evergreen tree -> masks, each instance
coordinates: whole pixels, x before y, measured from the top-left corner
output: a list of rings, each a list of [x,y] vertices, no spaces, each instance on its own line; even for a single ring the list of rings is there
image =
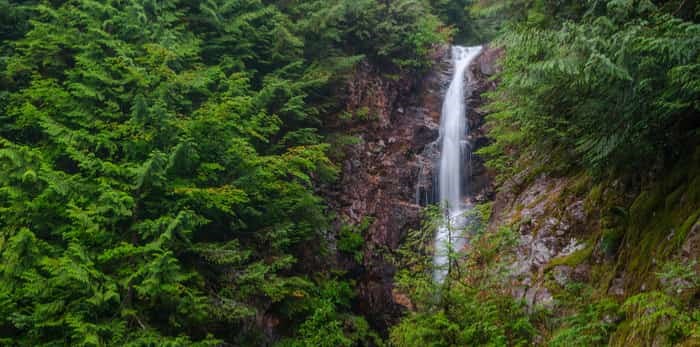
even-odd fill
[[[275,3],[258,0],[162,1],[139,0],[119,1],[70,0],[54,2],[0,1],[0,189],[0,287],[2,344],[42,346],[70,345],[177,346],[262,343],[256,320],[266,314],[276,315],[295,327],[302,342],[334,337],[338,343],[349,344],[374,338],[365,321],[349,312],[350,285],[323,268],[318,276],[300,271],[298,265],[306,245],[315,243],[320,252],[332,219],[316,190],[338,176],[320,128],[340,107],[332,91],[351,65],[368,55],[397,69],[417,70],[429,66],[428,51],[446,37],[437,31],[439,23],[418,1],[405,1],[387,5],[369,0],[357,5],[354,1],[321,2]],[[325,34],[319,42],[314,22],[330,11],[337,14],[331,24],[341,40],[364,40],[364,33],[382,25],[368,46],[356,48]],[[372,22],[357,28],[352,20],[371,14]],[[301,13],[311,19],[295,24]]]

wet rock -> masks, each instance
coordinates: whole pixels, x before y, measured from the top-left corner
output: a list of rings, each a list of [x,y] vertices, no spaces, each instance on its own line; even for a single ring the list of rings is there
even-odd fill
[[[446,50],[436,52],[438,63],[434,69],[423,76],[402,76],[397,80],[385,78],[378,69],[364,63],[359,65],[346,87],[346,111],[350,113],[362,112],[373,116],[368,119],[331,125],[331,131],[335,127],[338,132],[360,134],[361,142],[346,148],[339,182],[326,190],[329,204],[345,223],[358,224],[370,217],[372,222],[364,233],[365,241],[363,262],[358,264],[351,260],[338,261],[358,276],[358,297],[356,309],[367,317],[374,328],[384,330],[402,314],[411,305],[393,290],[394,265],[384,256],[396,250],[407,230],[418,227],[420,223],[420,196],[432,191],[431,160],[422,153],[434,153],[435,149],[430,146],[439,136],[438,125],[443,93],[450,76],[444,72],[450,67]]]
[[[494,89],[496,85],[489,78],[497,71],[496,62],[502,51],[486,46],[469,68],[467,72],[471,77],[465,93],[466,115],[469,133],[467,137],[472,154],[467,160],[465,167],[469,167],[470,176],[468,179],[470,183],[468,192],[474,202],[483,202],[493,199],[495,193],[493,185],[493,173],[486,169],[484,159],[474,153],[491,142],[486,135],[484,112],[480,109],[487,101],[483,98],[483,94]]]
[[[359,111],[366,114],[375,121],[367,123],[373,127],[383,129],[389,127],[392,123],[391,117],[394,110],[394,106],[396,101],[400,96],[408,94],[415,83],[410,76],[404,76],[396,81],[382,77],[381,70],[365,61],[357,65],[353,78],[348,79],[344,92],[346,96],[345,105],[348,112],[352,113]]]
[[[409,310],[414,310],[414,306],[412,302],[408,296],[406,294],[402,293],[395,289],[393,289],[392,292],[393,300],[398,304],[404,307]]]
[[[532,266],[535,268],[538,268],[545,264],[549,262],[552,257],[553,251],[546,245],[545,240],[541,239],[537,240],[531,244],[531,255],[530,257]]]
[[[281,323],[281,319],[275,315],[268,313],[261,312],[256,315],[256,325],[260,327],[263,331],[264,335],[269,341],[273,341],[277,340],[281,337],[278,327]]]
[[[578,242],[575,238],[571,238],[566,246],[561,250],[560,255],[561,256],[566,256],[576,252],[585,248],[585,244]]]
[[[585,223],[587,215],[584,208],[584,204],[583,200],[577,200],[566,208],[566,214],[576,223]]]
[[[423,151],[424,147],[437,139],[439,135],[439,126],[432,124],[426,124],[418,127],[415,131],[413,137],[413,142],[419,147],[421,152]]]
[[[448,46],[433,52],[438,64],[424,76],[400,76],[398,80],[385,78],[377,68],[365,63],[360,64],[346,86],[346,112],[369,114],[369,119],[348,124],[340,122],[334,127],[345,133],[361,134],[361,142],[347,148],[339,183],[328,189],[329,203],[346,223],[358,223],[370,216],[373,221],[365,233],[365,246],[362,264],[342,263],[353,268],[348,270],[359,274],[357,309],[368,317],[374,328],[384,329],[398,318],[402,311],[413,307],[406,297],[394,290],[392,282],[395,268],[384,256],[398,249],[401,240],[407,230],[418,227],[420,222],[420,204],[434,202],[433,178],[440,149],[436,141],[439,135],[439,124],[443,96],[451,79],[452,69]],[[469,111],[466,115],[469,126],[469,146],[475,151],[490,142],[485,135],[482,93],[496,86],[489,78],[496,70],[496,61],[501,51],[487,48],[467,72],[475,77],[465,96]],[[465,159],[472,175],[470,192],[475,201],[487,201],[493,198],[492,174],[484,165],[484,160],[476,155]],[[551,246],[542,243],[532,255],[538,264],[549,258],[548,250]],[[548,293],[534,291],[533,301],[548,301]]]
[[[521,174],[501,188],[494,203],[494,215],[491,221],[490,231],[497,225],[509,225],[518,226],[519,243],[515,250],[515,255],[512,268],[512,280],[517,284],[529,286],[529,294],[533,301],[538,290],[546,290],[546,273],[550,273],[556,283],[562,287],[573,281],[580,282],[588,279],[591,267],[585,264],[560,265],[549,269],[548,267],[552,260],[568,256],[585,248],[586,244],[578,236],[579,230],[584,228],[590,217],[584,208],[583,198],[564,196],[565,188],[572,184],[568,178],[557,178],[541,175],[526,182],[527,172]],[[544,301],[548,300],[546,294],[541,294]],[[520,295],[519,291],[513,295]]]
[[[477,61],[478,65],[477,66],[481,75],[492,76],[498,71],[498,67],[497,62],[499,58],[503,55],[503,48],[487,47]]]

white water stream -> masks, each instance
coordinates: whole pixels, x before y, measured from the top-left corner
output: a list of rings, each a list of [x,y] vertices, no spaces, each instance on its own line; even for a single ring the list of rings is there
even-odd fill
[[[450,249],[459,251],[464,245],[464,240],[461,236],[461,229],[465,224],[465,213],[468,208],[464,202],[464,191],[463,186],[465,171],[464,162],[469,150],[467,139],[467,129],[465,97],[465,83],[471,80],[470,74],[465,72],[472,61],[481,52],[482,46],[468,47],[452,46],[452,58],[454,69],[452,80],[445,95],[442,107],[440,130],[441,149],[438,181],[439,187],[439,199],[442,209],[446,211],[446,216],[444,224],[438,228],[435,240],[434,264],[436,269],[433,276],[435,281],[439,283],[443,282],[449,270],[449,261],[448,256]]]

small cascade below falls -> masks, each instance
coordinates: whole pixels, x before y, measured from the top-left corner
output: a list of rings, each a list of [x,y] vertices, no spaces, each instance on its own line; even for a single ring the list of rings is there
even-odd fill
[[[469,65],[481,51],[482,46],[470,47],[453,46],[452,51],[452,59],[454,66],[453,77],[443,100],[440,123],[440,136],[438,140],[440,144],[439,172],[436,185],[439,190],[439,199],[441,206],[445,211],[446,217],[443,226],[438,228],[435,240],[434,264],[436,268],[434,275],[434,280],[439,283],[443,282],[449,270],[449,264],[448,255],[449,249],[458,250],[464,246],[464,239],[459,235],[462,227],[466,224],[465,215],[469,208],[464,199],[468,189],[468,162],[471,155],[471,149],[467,139],[468,128],[466,118],[465,91],[472,78],[469,73],[465,74]]]

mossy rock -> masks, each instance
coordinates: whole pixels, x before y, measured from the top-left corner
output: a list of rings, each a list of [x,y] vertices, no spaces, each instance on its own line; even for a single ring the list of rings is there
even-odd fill
[[[615,278],[616,274],[615,267],[613,263],[607,262],[603,262],[600,264],[595,264],[591,266],[590,275],[590,283],[596,286],[596,292],[599,297],[603,297],[607,295],[611,281]]]
[[[567,185],[564,190],[563,195],[579,196],[583,196],[585,192],[589,190],[591,183],[591,178],[586,172],[582,172],[574,177]]]
[[[686,219],[677,232],[674,239],[676,247],[681,247],[685,241],[688,235],[688,233],[692,228],[695,224],[700,223],[700,209],[698,209]]]
[[[682,342],[677,346],[679,347],[696,347],[700,346],[700,336],[693,336]]]
[[[591,257],[594,248],[592,242],[587,242],[585,247],[572,253],[568,255],[555,258],[550,261],[545,267],[545,271],[549,271],[556,266],[561,265],[566,265],[574,267],[578,265],[583,263]]]
[[[629,210],[630,220],[632,227],[644,228],[656,214],[659,209],[657,208],[662,201],[663,195],[660,189],[656,188],[657,189],[643,191],[640,193],[632,204]]]
[[[653,271],[657,263],[661,263],[671,257],[683,245],[689,231],[700,217],[700,162],[696,160],[681,160],[677,166],[667,174],[666,180],[658,182],[641,192],[630,207],[628,217],[629,222],[624,237],[625,243],[620,260],[626,273],[633,279],[628,288],[635,292],[643,283],[651,284],[655,282]]]
[[[602,182],[593,186],[590,190],[584,201],[584,208],[587,213],[592,213],[600,205],[603,192],[603,187]]]

